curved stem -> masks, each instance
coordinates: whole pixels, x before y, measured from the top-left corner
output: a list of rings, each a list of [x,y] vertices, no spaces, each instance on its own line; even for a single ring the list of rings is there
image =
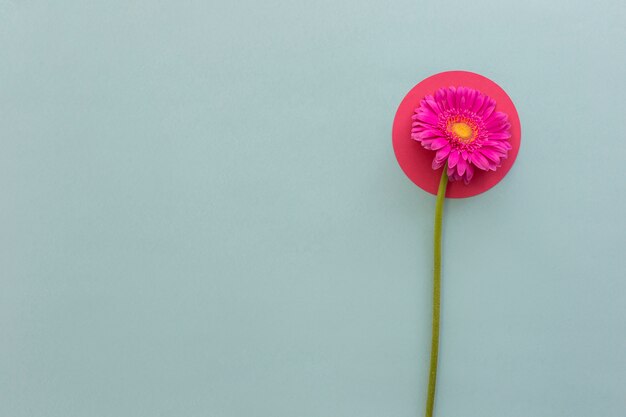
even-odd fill
[[[433,415],[437,372],[439,340],[440,310],[441,274],[441,241],[442,223],[445,195],[448,181],[447,172],[447,166],[444,166],[439,186],[436,203],[434,225],[434,259],[433,290],[433,303],[432,332],[430,366],[426,411],[426,417],[432,417]]]

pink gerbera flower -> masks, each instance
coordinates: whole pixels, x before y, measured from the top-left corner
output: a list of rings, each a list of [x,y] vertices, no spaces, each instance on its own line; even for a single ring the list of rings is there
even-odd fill
[[[432,169],[438,169],[447,163],[447,174],[451,181],[463,179],[467,185],[474,175],[474,167],[486,171],[491,170],[495,171],[507,157],[507,153],[511,148],[509,141],[511,134],[507,114],[495,111],[496,101],[471,87],[451,87],[438,89],[434,95],[426,95],[414,112],[411,137],[420,142],[423,147],[436,152],[432,165]]]

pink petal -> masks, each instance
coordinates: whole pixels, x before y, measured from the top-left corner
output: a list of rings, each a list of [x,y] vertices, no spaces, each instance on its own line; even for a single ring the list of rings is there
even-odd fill
[[[436,152],[435,160],[441,161],[445,161],[445,160],[450,153],[452,147],[448,144]]]
[[[483,117],[484,119],[488,119],[495,109],[496,105],[496,102],[493,100],[489,100],[489,102],[483,112]]]
[[[431,145],[431,149],[433,150],[437,150],[442,148],[448,144],[448,142],[446,139],[442,138],[437,138]]]
[[[440,137],[442,136],[434,137],[425,137],[422,135],[418,133],[417,133],[413,135],[414,139],[420,141],[426,149],[430,149],[430,145],[431,145],[436,141],[441,140],[445,140],[447,143],[447,139]]]
[[[455,169],[453,168],[448,167],[447,170],[447,175],[451,181],[454,181],[458,179],[458,176]]]
[[[429,124],[435,126],[438,124],[438,118],[435,114],[430,111],[426,112],[425,110],[424,112],[420,112],[415,114],[413,118],[418,120]]]
[[[448,166],[451,168],[453,168],[457,163],[459,159],[459,153],[455,150],[451,150],[451,151],[448,158]]]
[[[431,164],[433,170],[436,170],[440,168],[444,165],[445,161],[446,160],[440,161],[435,158],[432,162],[432,166]]]
[[[486,124],[487,123],[498,120],[498,121],[507,120],[508,118],[507,114],[502,112],[495,112],[489,116],[485,116],[484,120]]]
[[[422,138],[440,138],[442,133],[438,130],[428,128],[418,132]]]
[[[494,131],[498,131],[507,130],[510,128],[510,124],[505,120],[492,120],[486,123],[485,122],[485,127],[487,130]]]
[[[485,100],[485,96],[481,93],[478,93],[475,101],[473,105],[472,109],[476,114],[478,111],[482,106]]]
[[[446,90],[445,88],[440,88],[435,94],[435,99],[438,104],[439,108],[441,112],[445,111],[447,107]]]
[[[465,184],[469,184],[469,183],[473,177],[474,173],[474,169],[472,165],[473,164],[468,164],[465,174],[464,180]]]
[[[456,99],[455,101],[457,110],[458,109],[464,109],[463,105],[465,101],[464,99],[465,89],[465,88],[461,86],[456,89]]]
[[[470,156],[470,161],[479,168],[483,170],[488,170],[489,168],[489,163],[487,160],[481,153],[477,152],[473,152]]]
[[[422,101],[421,105],[426,106],[428,106],[435,114],[439,114],[441,112],[437,104],[432,97],[433,96],[426,96]]]
[[[460,158],[456,166],[456,169],[459,175],[462,176],[466,170],[468,164],[465,160],[461,159]]]
[[[447,93],[447,102],[448,104],[450,109],[454,109],[456,107],[455,102],[455,95],[456,91],[455,87],[452,86],[448,88]]]
[[[509,139],[511,136],[512,135],[508,132],[498,132],[496,133],[489,133],[488,137],[490,138],[488,139]]]
[[[469,88],[468,91],[467,99],[466,104],[466,108],[471,109],[473,106],[476,96],[477,91],[473,89]]]
[[[489,139],[482,142],[483,147],[484,146],[489,146],[494,147],[501,148],[505,150],[508,149],[507,146],[508,145],[510,146],[509,142],[505,140],[499,140],[501,139],[493,140]]]
[[[497,152],[494,151],[490,149],[484,148],[479,149],[475,152],[479,152],[484,156],[497,164],[501,163],[500,162],[500,157]]]

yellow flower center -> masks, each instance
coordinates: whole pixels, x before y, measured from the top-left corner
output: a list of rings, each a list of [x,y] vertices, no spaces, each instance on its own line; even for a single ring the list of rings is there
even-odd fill
[[[468,124],[461,122],[457,122],[452,124],[450,128],[453,133],[460,138],[465,142],[471,142],[473,138],[474,134],[473,130]]]

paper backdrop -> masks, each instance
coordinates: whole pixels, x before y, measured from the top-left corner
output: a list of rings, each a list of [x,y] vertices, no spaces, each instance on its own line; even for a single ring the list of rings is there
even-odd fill
[[[391,146],[392,120],[400,100],[419,80],[439,71],[462,69],[483,74],[504,88],[517,106],[524,139],[516,163],[505,179],[487,193],[467,200],[447,200],[444,242],[441,343],[437,411],[438,417],[623,417],[626,409],[626,297],[624,135],[626,3],[622,1],[427,1],[92,1],[0,0],[0,416],[15,417],[382,417],[412,417],[422,414],[430,339],[432,197],[412,184],[398,167]]]

